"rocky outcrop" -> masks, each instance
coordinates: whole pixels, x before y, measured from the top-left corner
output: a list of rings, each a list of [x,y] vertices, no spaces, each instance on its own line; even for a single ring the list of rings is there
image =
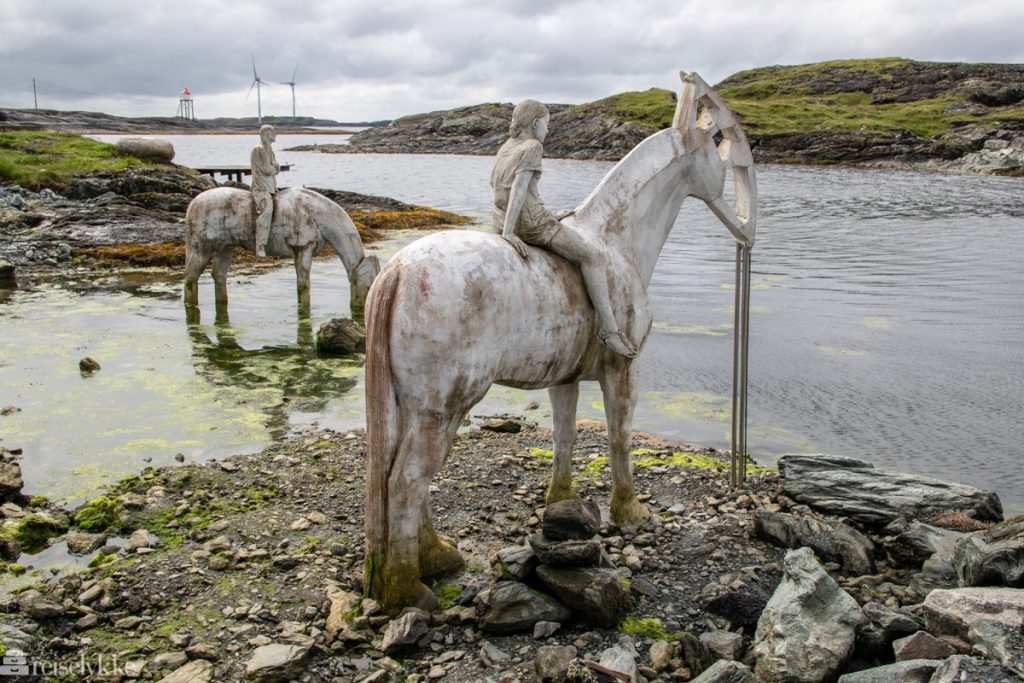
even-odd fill
[[[763,612],[756,631],[753,652],[755,659],[755,673],[768,683],[816,683],[833,676],[853,651],[855,639],[855,629],[865,621],[865,616],[857,602],[840,588],[818,563],[809,547],[787,552],[784,563],[784,579]]]
[[[365,351],[365,328],[348,318],[336,318],[324,322],[319,328],[316,335],[316,344],[318,352],[335,355],[348,355]]]
[[[848,517],[866,526],[883,526],[901,517],[912,519],[927,520],[940,513],[954,510],[970,512],[978,520],[997,521],[1002,520],[1002,506],[997,494],[962,484],[946,482],[921,476],[878,469],[868,462],[844,456],[816,455],[785,455],[778,460],[778,467],[784,481],[785,494],[792,498],[828,514]]]
[[[449,154],[494,155],[507,138],[513,107],[511,103],[488,103],[404,117],[396,120],[386,127],[372,128],[353,135],[346,145],[293,146],[289,151],[313,151],[327,153],[440,153]],[[544,144],[545,155],[554,158],[617,160],[624,156],[646,137],[659,130],[657,126],[622,119],[603,101],[573,107],[557,104],[547,105],[552,114],[549,135]]]
[[[492,587],[483,591],[476,596],[477,621],[483,631],[490,633],[509,633],[531,631],[536,623],[541,621],[564,622],[571,616],[571,612],[556,600],[532,590],[518,582],[500,582]]]

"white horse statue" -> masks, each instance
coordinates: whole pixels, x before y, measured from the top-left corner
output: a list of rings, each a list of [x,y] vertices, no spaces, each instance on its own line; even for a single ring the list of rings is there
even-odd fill
[[[298,301],[301,315],[308,315],[310,304],[310,269],[314,255],[327,243],[331,245],[346,268],[350,283],[350,307],[353,318],[361,319],[368,290],[381,268],[377,257],[365,255],[357,229],[345,211],[333,201],[314,191],[303,188],[287,188],[276,193],[272,227],[266,251],[269,256],[293,257],[296,271]],[[198,320],[198,278],[212,260],[217,316],[226,316],[228,302],[226,280],[235,245],[255,251],[255,212],[250,192],[236,188],[219,187],[202,192],[190,204],[186,213],[186,253],[184,300],[194,322]]]
[[[406,606],[432,607],[436,599],[420,578],[439,575],[462,565],[458,551],[434,532],[427,486],[445,462],[463,416],[495,383],[525,389],[549,388],[554,422],[553,474],[547,493],[548,504],[572,496],[571,455],[576,437],[575,420],[579,381],[598,380],[602,388],[608,428],[612,479],[611,515],[620,528],[638,528],[651,514],[636,498],[630,457],[631,423],[637,396],[636,364],[613,353],[598,340],[595,316],[577,267],[542,249],[532,248],[525,260],[498,235],[465,231],[445,231],[417,240],[396,254],[371,287],[367,307],[366,393],[368,438],[367,458],[365,591],[392,612]],[[746,138],[723,102],[697,74],[682,74],[683,85],[672,127],[650,136],[620,161],[568,220],[589,234],[607,249],[612,300],[616,303],[619,328],[641,349],[653,317],[647,291],[654,267],[684,199],[690,195],[705,201],[741,245],[753,244],[756,196],[752,157]],[[731,167],[736,191],[735,208],[724,199],[725,180]]]

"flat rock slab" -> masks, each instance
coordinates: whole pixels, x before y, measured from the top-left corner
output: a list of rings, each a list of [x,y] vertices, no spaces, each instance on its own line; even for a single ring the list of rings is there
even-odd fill
[[[932,660],[943,660],[957,653],[951,645],[925,631],[919,631],[911,635],[893,641],[893,650],[897,661],[919,660],[923,659]]]
[[[933,674],[941,662],[930,659],[917,659],[897,662],[893,664],[864,670],[844,675],[838,679],[838,683],[930,683]]]
[[[300,646],[275,643],[259,647],[254,652],[246,666],[245,677],[261,683],[277,683],[287,681],[297,677],[303,671],[308,654],[308,649]]]
[[[977,520],[998,521],[1002,519],[1002,507],[998,494],[965,485],[910,474],[878,469],[868,462],[844,456],[818,455],[786,455],[779,458],[778,465],[786,495],[800,502],[832,515],[844,516],[864,525],[874,527],[883,526],[899,518],[928,520],[940,513],[957,510],[972,513]]]
[[[691,683],[761,683],[761,679],[756,676],[745,664],[735,661],[720,660],[691,681]]]
[[[158,683],[210,683],[213,677],[214,669],[213,665],[209,662],[204,660],[193,660],[164,677],[160,679]]]

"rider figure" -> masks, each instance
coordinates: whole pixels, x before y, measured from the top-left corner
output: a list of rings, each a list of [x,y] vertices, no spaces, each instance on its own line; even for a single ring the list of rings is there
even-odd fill
[[[274,195],[277,191],[276,176],[281,170],[271,145],[276,139],[276,131],[271,125],[263,125],[260,130],[261,144],[253,149],[251,155],[251,166],[252,174],[251,191],[256,211],[255,248],[256,255],[262,257],[267,256],[265,251],[272,224],[274,204]]]
[[[509,140],[500,148],[495,159],[490,180],[494,195],[493,227],[525,260],[528,252],[523,242],[552,251],[580,268],[587,291],[597,313],[600,340],[616,354],[629,358],[636,357],[636,350],[619,328],[612,311],[608,286],[608,263],[602,247],[586,234],[572,226],[563,223],[542,204],[537,187],[542,171],[542,144],[548,132],[550,114],[546,106],[535,100],[527,99],[517,104],[513,113]]]

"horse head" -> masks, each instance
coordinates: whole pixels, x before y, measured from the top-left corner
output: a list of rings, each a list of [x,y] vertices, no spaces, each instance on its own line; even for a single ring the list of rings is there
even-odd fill
[[[757,195],[752,154],[745,135],[730,110],[709,85],[698,74],[680,72],[683,84],[672,126],[682,135],[684,147],[695,161],[690,174],[690,194],[704,201],[731,233],[736,241],[748,247],[753,245],[755,232]],[[731,169],[735,187],[735,205],[730,207],[724,197],[726,177]]]
[[[353,317],[361,321],[363,316],[366,298],[370,288],[374,280],[380,272],[381,268],[379,258],[375,255],[365,255],[351,271],[349,275],[351,293],[350,298],[350,306]]]

